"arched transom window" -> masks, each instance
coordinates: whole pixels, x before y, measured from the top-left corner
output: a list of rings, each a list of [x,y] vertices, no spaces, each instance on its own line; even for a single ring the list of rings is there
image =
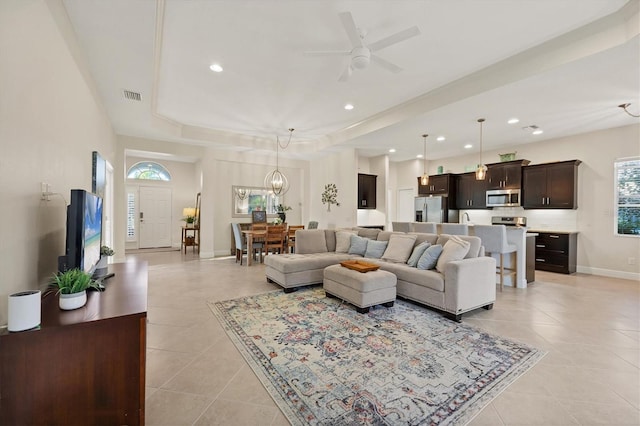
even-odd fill
[[[172,180],[169,171],[165,167],[158,163],[149,161],[142,162],[135,163],[128,171],[127,176],[128,179],[151,180],[168,181]]]

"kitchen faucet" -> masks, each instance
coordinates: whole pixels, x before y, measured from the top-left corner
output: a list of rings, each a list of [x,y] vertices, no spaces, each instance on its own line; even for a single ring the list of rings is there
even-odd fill
[[[471,221],[469,216],[468,212],[464,212],[463,215],[463,223],[471,222],[469,221]],[[464,221],[465,215],[466,217],[466,222]]]

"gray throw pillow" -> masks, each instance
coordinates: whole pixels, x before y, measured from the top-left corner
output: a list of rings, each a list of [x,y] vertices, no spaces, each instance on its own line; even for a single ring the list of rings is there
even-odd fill
[[[430,269],[434,269],[437,263],[438,259],[442,252],[443,248],[441,245],[436,245],[431,246],[426,249],[420,258],[417,264],[417,268],[424,270]]]
[[[369,258],[380,259],[385,251],[388,245],[388,241],[384,241],[368,240],[366,251],[364,255],[365,258]]]
[[[389,243],[382,257],[383,260],[393,263],[406,263],[412,251],[416,239],[416,235],[406,234],[392,234],[389,238]]]
[[[468,242],[455,235],[452,235],[443,247],[443,250],[437,262],[436,268],[440,273],[444,273],[446,264],[452,261],[462,260],[469,251],[471,244]]]
[[[417,264],[424,251],[432,244],[427,241],[421,243],[414,247],[414,248],[411,255],[407,261],[407,265],[413,267],[417,267]]]
[[[336,238],[336,246],[335,253],[348,253],[350,245],[350,241],[351,235],[357,235],[357,231],[341,230],[335,232]]]
[[[366,238],[355,235],[351,235],[350,240],[350,246],[348,250],[348,254],[354,254],[364,256],[365,252],[366,252],[368,239]]]

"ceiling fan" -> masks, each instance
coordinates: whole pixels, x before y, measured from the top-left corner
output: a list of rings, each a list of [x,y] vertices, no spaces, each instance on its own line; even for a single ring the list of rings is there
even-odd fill
[[[352,45],[352,50],[348,51],[319,51],[305,52],[304,54],[308,56],[350,56],[350,61],[346,68],[339,78],[339,81],[347,81],[351,75],[354,69],[363,69],[367,68],[371,61],[388,70],[394,73],[402,72],[402,68],[372,53],[420,34],[419,28],[414,26],[372,43],[367,44],[364,39],[366,34],[362,30],[357,28],[350,12],[344,12],[339,14],[343,26]]]

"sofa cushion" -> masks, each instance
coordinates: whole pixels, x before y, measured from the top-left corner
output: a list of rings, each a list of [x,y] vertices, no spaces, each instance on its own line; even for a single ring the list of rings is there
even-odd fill
[[[389,243],[382,257],[383,260],[396,263],[405,263],[411,254],[416,239],[415,235],[400,233],[390,235]]]
[[[415,284],[415,285],[429,288],[440,292],[444,292],[445,284],[444,279],[444,275],[434,270],[422,270],[411,267],[405,264],[383,262],[379,262],[380,269],[390,272],[396,275],[398,282],[403,282]]]
[[[482,244],[480,238],[476,236],[469,236],[457,235],[457,237],[461,239],[470,243],[469,251],[464,258],[472,258],[479,257]],[[444,246],[449,239],[453,235],[445,234],[440,234],[437,240],[437,244]]]
[[[325,253],[318,253],[301,255],[297,253],[293,254],[284,254],[270,255],[266,256],[264,261],[265,265],[273,268],[284,274],[287,274],[322,269],[328,266],[337,264],[342,261],[352,259],[356,259],[359,257],[343,253],[327,252]]]
[[[409,233],[412,235],[416,235],[416,241],[414,247],[426,241],[430,243],[431,245],[435,245],[437,241],[438,237],[438,234],[422,233]]]
[[[333,229],[324,229],[326,241],[327,251],[330,252],[335,252],[336,245],[336,241],[335,230]]]
[[[470,243],[462,239],[456,235],[451,235],[449,239],[443,247],[442,253],[438,259],[436,266],[436,268],[439,272],[444,273],[446,264],[452,261],[462,260],[467,254],[470,248]]]
[[[416,267],[418,262],[418,261],[426,249],[430,246],[431,246],[431,242],[425,241],[414,247],[412,252],[408,260],[407,261],[407,265],[412,267]]]
[[[389,241],[391,235],[397,234],[400,235],[405,235],[405,233],[401,232],[385,231],[381,231],[378,233],[377,240],[380,241]]]
[[[351,241],[351,235],[357,235],[357,231],[347,230],[337,230],[335,233],[336,240],[336,244],[335,253],[348,253]]]
[[[426,249],[420,258],[417,263],[417,268],[423,270],[434,269],[441,254],[443,249],[441,245],[437,244],[431,246]]]
[[[364,256],[367,248],[367,243],[369,239],[355,235],[350,235],[350,246],[347,253],[357,255]]]
[[[388,245],[388,241],[379,241],[371,240],[368,241],[366,251],[364,257],[369,258],[380,259],[384,253]]]
[[[318,253],[328,252],[327,248],[324,230],[315,229],[313,230],[297,230],[296,235],[295,250],[297,254]]]

